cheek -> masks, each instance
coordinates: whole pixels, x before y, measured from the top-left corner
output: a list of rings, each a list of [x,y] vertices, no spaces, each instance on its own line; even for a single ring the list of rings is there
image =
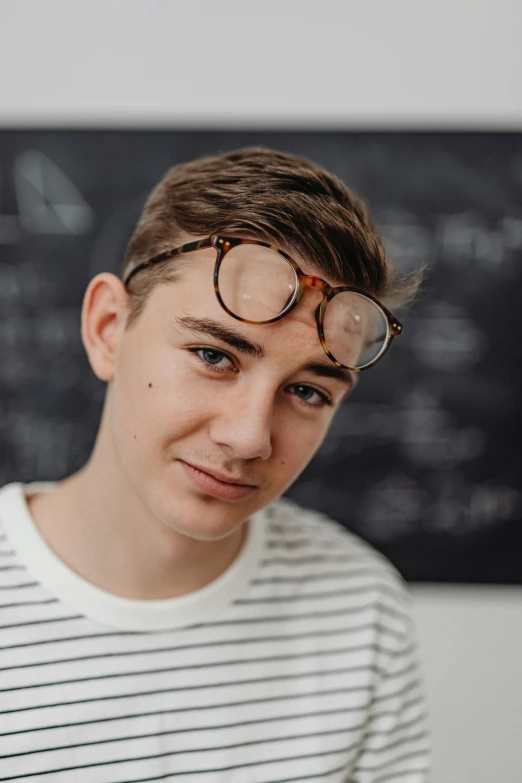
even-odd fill
[[[158,450],[165,449],[175,440],[181,439],[204,425],[210,414],[210,407],[216,395],[210,395],[196,376],[179,356],[173,356],[173,350],[139,351],[133,346],[120,359],[112,389],[113,402],[112,413],[114,432],[124,458],[131,457],[133,451],[137,460],[143,461],[150,458],[153,462],[158,459]]]
[[[273,443],[273,454],[276,470],[288,476],[300,474],[310,461],[321,445],[327,433],[332,418],[331,414],[320,420],[315,421],[309,420],[302,420],[296,427],[296,419],[281,415],[275,423]]]

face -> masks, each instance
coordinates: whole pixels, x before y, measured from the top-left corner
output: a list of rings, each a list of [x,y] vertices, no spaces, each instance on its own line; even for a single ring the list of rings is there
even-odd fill
[[[180,281],[156,285],[135,325],[120,335],[110,395],[110,415],[112,438],[126,478],[148,508],[169,527],[198,540],[217,540],[231,534],[253,513],[284,492],[306,466],[323,441],[333,417],[354,382],[351,372],[337,371],[320,344],[313,313],[321,299],[320,292],[308,289],[295,309],[277,323],[251,326],[232,318],[220,306],[213,289],[214,250],[189,253],[180,263]],[[312,269],[302,259],[296,258],[306,272]]]

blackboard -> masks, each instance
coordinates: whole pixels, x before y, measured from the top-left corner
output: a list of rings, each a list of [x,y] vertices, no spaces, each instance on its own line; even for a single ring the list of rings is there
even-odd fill
[[[392,257],[404,271],[427,264],[423,294],[403,318],[405,333],[379,365],[363,375],[356,391],[336,417],[331,432],[311,464],[287,494],[299,502],[325,512],[383,551],[410,581],[522,583],[522,473],[520,411],[522,364],[522,133],[204,131],[0,130],[0,486],[10,481],[59,480],[80,467],[88,458],[98,427],[105,387],[91,372],[80,338],[80,309],[86,284],[98,271],[117,271],[128,239],[146,195],[170,165],[200,156],[256,143],[304,155],[332,170],[367,201]]]

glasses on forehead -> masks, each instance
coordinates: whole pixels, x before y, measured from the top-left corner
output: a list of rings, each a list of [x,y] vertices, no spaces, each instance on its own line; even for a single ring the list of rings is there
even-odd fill
[[[318,335],[323,348],[330,360],[337,366],[357,372],[373,366],[387,351],[393,338],[403,332],[402,324],[386,307],[370,294],[359,288],[350,286],[333,287],[319,277],[306,274],[289,255],[268,243],[256,240],[216,234],[160,253],[133,267],[123,280],[125,286],[141,270],[176,256],[207,248],[215,251],[214,270],[214,287],[216,296],[223,309],[234,318],[248,324],[267,324],[276,322],[293,310],[299,302],[307,285],[318,289],[323,297],[315,312]]]

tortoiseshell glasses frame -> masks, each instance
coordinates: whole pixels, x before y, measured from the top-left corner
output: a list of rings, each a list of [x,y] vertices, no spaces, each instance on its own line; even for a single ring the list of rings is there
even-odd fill
[[[285,316],[299,303],[307,286],[314,287],[321,291],[323,298],[315,312],[315,316],[319,338],[325,353],[336,366],[356,372],[363,371],[376,364],[388,350],[394,337],[402,333],[403,327],[395,315],[372,295],[360,288],[351,286],[332,287],[322,278],[312,275],[307,275],[288,254],[269,243],[258,240],[215,234],[203,239],[190,242],[178,247],[161,252],[134,266],[123,279],[125,288],[135,274],[144,269],[173,257],[206,248],[214,247],[217,253],[214,271],[214,287],[217,298],[222,308],[232,317],[242,322],[256,325],[276,322]],[[227,253],[236,246],[249,244],[261,246],[279,254],[293,268],[296,282],[294,291],[281,312],[268,320],[260,321],[250,320],[237,315],[226,306],[219,291],[219,269]],[[338,294],[344,292],[354,292],[373,302],[383,313],[388,326],[385,342],[376,357],[362,367],[353,367],[340,363],[330,351],[326,342],[323,328],[325,313],[329,302]]]

